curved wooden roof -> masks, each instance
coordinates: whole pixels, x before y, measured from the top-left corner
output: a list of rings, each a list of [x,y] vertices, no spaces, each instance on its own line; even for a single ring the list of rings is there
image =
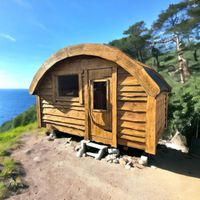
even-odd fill
[[[154,70],[148,66],[133,59],[128,56],[121,51],[117,49],[107,45],[95,44],[79,44],[81,45],[76,45],[63,48],[58,51],[48,58],[42,65],[35,75],[30,86],[29,90],[30,94],[34,94],[40,81],[48,70],[52,68],[55,64],[64,59],[82,55],[94,56],[98,57],[114,62],[123,68],[131,74],[138,79],[139,83],[143,86],[148,95],[153,96],[157,96],[160,92],[165,91],[169,92],[171,88],[159,74]]]

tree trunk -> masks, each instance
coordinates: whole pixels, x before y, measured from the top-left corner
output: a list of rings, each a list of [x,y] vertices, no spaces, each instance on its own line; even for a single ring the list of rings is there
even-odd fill
[[[179,66],[179,70],[181,83],[185,83],[186,80],[189,76],[190,75],[186,59],[184,59],[182,54],[182,50],[180,46],[180,43],[179,38],[176,34],[175,38],[176,46],[178,60]]]

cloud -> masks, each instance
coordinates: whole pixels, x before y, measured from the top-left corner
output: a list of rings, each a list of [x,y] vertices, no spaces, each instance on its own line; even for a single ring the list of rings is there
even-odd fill
[[[42,30],[48,32],[49,32],[48,28],[43,24],[39,22],[35,21],[34,24],[36,26]]]
[[[13,42],[17,41],[16,40],[14,37],[8,34],[2,33],[0,33],[0,37],[4,38],[5,39],[9,40]]]

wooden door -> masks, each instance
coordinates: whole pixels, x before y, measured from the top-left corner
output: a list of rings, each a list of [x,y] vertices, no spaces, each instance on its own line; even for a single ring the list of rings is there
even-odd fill
[[[105,144],[110,144],[112,145],[113,136],[112,127],[112,68],[107,68],[105,69],[96,69],[88,70],[88,81],[89,85],[88,86],[88,92],[89,98],[88,96],[89,118],[89,139],[97,142],[101,142]]]

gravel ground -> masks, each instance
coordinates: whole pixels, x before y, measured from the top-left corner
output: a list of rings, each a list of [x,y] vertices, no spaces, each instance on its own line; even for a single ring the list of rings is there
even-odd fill
[[[151,199],[156,200],[199,200],[200,196],[200,159],[191,157],[178,151],[159,146],[157,156],[150,159],[150,164],[157,167],[146,167],[142,169],[135,168],[128,170],[123,167],[119,164],[108,163],[104,160],[98,161],[90,157],[77,158],[74,149],[78,142],[74,141],[66,145],[67,138],[60,138],[53,141],[48,141],[46,136],[36,134],[29,134],[22,137],[23,146],[15,151],[12,156],[17,160],[21,162],[25,169],[26,173],[25,179],[30,187],[21,194],[8,198],[11,200],[73,200],[112,200],[124,199],[129,200],[147,200]]]

